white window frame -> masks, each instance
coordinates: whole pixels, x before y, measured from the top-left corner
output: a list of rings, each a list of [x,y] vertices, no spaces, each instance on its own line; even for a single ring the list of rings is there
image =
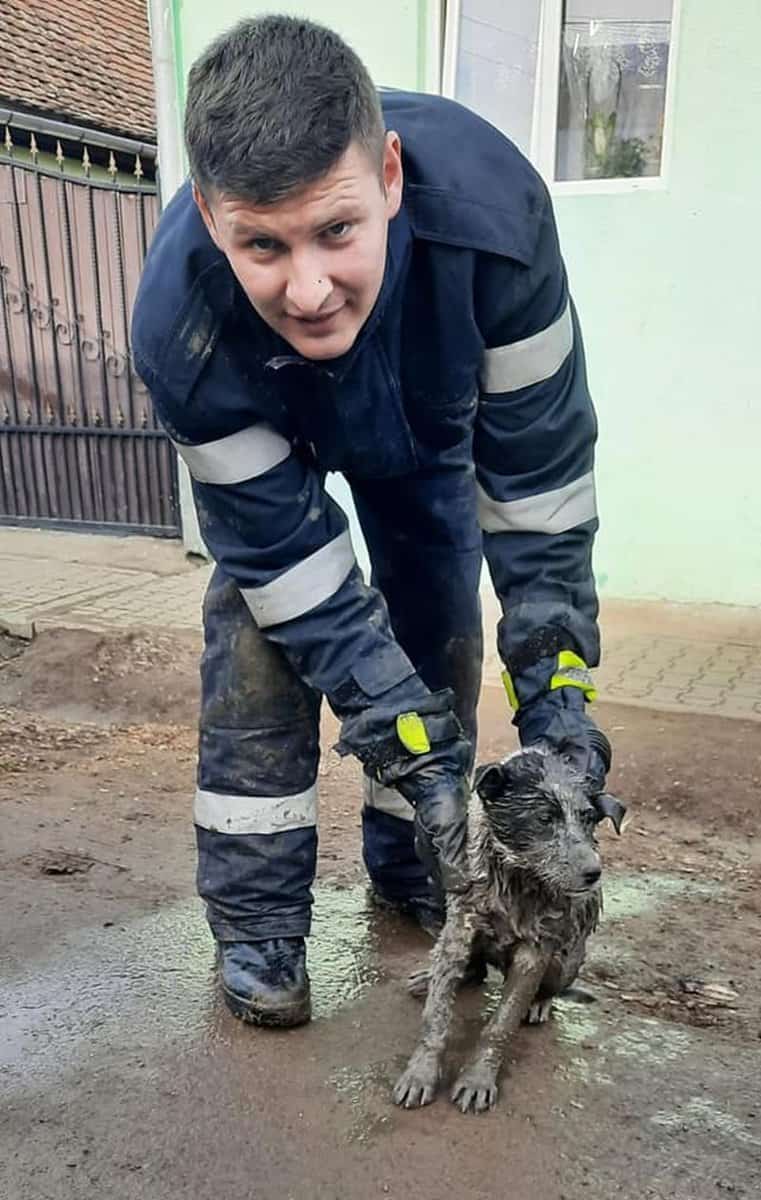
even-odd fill
[[[660,175],[607,179],[573,180],[555,180],[558,99],[559,95],[563,0],[541,0],[541,5],[531,142],[529,156],[549,186],[554,196],[617,194],[644,191],[662,191],[668,188],[672,157],[673,124],[680,20],[681,0],[673,0],[664,111],[664,124]],[[442,0],[429,6],[429,48],[440,43],[442,21],[444,28],[441,94],[454,99],[459,41],[461,0]],[[430,90],[437,73],[429,68],[428,77]]]

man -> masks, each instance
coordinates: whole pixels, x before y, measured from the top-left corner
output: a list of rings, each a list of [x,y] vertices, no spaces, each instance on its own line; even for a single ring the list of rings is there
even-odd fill
[[[378,94],[361,62],[336,34],[306,21],[276,16],[242,22],[210,47],[190,71],[185,128],[192,179],[166,208],[148,256],[134,313],[133,356],[165,426],[192,475],[201,533],[217,565],[206,599],[196,823],[199,887],[219,952],[224,993],[232,1012],[259,1025],[295,1025],[311,1015],[305,959],[315,861],[319,705],[323,695],[342,722],[339,750],[359,757],[365,771],[364,858],[376,895],[432,927],[441,919],[444,893],[469,887],[463,849],[482,652],[478,585],[483,552],[504,611],[498,635],[508,693],[523,744],[550,742],[575,761],[599,790],[610,762],[609,744],[584,712],[599,651],[591,552],[596,519],[592,466],[596,424],[586,384],[581,337],[566,283],[549,198],[534,170],[499,132],[452,101],[397,92]],[[354,559],[345,516],[323,487],[329,469],[345,473],[373,563],[372,587],[365,584]]]

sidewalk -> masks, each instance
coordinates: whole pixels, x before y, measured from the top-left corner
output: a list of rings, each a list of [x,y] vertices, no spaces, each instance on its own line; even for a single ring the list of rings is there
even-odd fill
[[[98,631],[139,627],[198,631],[202,598],[211,569],[207,563],[187,558],[179,542],[133,537],[118,537],[0,528],[0,620],[22,624],[33,622],[36,628],[85,628]],[[601,699],[669,711],[704,713],[761,721],[761,609],[744,609],[718,605],[694,606],[647,602],[607,601],[601,610],[604,662],[595,675]],[[493,647],[497,608],[492,594],[484,596],[487,655],[485,665],[485,684],[499,684],[500,665]]]

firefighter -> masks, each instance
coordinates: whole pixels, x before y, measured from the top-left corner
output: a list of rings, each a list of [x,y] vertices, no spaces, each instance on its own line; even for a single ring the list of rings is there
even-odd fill
[[[260,1025],[296,1026],[311,1016],[305,949],[315,868],[320,707],[323,696],[342,723],[338,751],[358,757],[364,768],[363,856],[376,897],[436,929],[446,896],[469,887],[464,850],[482,656],[479,580],[484,556],[503,612],[497,631],[505,684],[522,745],[549,743],[567,755],[599,791],[610,764],[610,745],[586,712],[600,648],[591,553],[597,523],[593,470],[596,420],[588,392],[579,323],[569,292],[548,192],[530,164],[498,130],[453,101],[398,91],[377,91],[360,59],[334,32],[305,20],[274,16],[244,20],[211,45],[190,70],[184,125],[191,177],[164,211],[148,254],[133,315],[132,353],[164,426],[191,474],[201,534],[216,565],[205,600],[196,824],[199,890],[218,949],[223,993],[234,1014]],[[373,568],[369,585],[357,566],[345,515],[324,486],[329,471],[341,472],[349,484]]]

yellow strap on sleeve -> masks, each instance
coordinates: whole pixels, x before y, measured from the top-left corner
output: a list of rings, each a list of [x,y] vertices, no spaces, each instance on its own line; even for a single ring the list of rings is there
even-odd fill
[[[411,753],[415,755],[421,755],[427,753],[432,749],[423,720],[415,711],[398,715],[396,719],[396,728],[399,739],[404,747]]]
[[[519,703],[517,695],[510,673],[506,669],[502,671],[501,676],[508,700],[513,710],[517,712],[519,708]]]
[[[558,655],[558,669],[561,670],[567,668],[577,668],[581,670],[587,671],[588,667],[584,660],[574,652],[569,650],[561,650]]]
[[[591,702],[597,699],[597,691],[594,686],[586,662],[571,650],[563,650],[558,653],[558,672],[552,676],[549,687],[551,692],[563,687],[574,687],[580,689],[584,694],[586,699]]]

